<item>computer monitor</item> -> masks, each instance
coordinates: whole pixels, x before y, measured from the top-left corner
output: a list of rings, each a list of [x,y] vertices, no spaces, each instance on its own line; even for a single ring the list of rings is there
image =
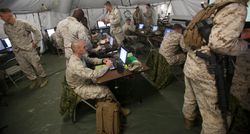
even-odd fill
[[[138,27],[139,30],[140,28],[140,30],[144,28],[144,24],[142,23],[140,23]]]
[[[0,51],[5,50],[5,46],[3,44],[1,40],[0,42]]]
[[[97,21],[97,25],[99,29],[102,29],[107,27],[107,25],[102,21]]]
[[[122,47],[121,46],[120,53],[119,57],[124,64],[126,63],[127,55],[128,52]]]
[[[211,4],[216,0],[209,0],[209,4]]]
[[[164,35],[165,35],[170,32],[173,31],[171,28],[165,28]]]
[[[46,29],[47,32],[49,37],[51,37],[52,34],[55,33],[55,29],[53,28],[49,29]]]
[[[247,13],[246,22],[250,22],[250,1],[248,1],[247,5],[248,5],[247,9]]]
[[[158,30],[158,26],[157,25],[153,25],[152,28],[152,32],[156,32]]]
[[[11,48],[12,46],[11,42],[10,42],[9,38],[6,38],[2,39],[5,44],[6,44],[6,48]]]
[[[114,38],[110,36],[109,38],[109,42],[111,49],[113,47],[114,39]]]

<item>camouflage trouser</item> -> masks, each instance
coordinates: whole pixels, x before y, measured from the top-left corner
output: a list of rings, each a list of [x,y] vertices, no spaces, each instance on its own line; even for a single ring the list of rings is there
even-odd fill
[[[196,109],[198,104],[198,106],[203,120],[202,125],[202,129],[201,134],[225,134],[226,132],[223,119],[220,111],[218,105],[217,90],[215,86],[215,81],[213,80],[203,80],[205,81],[195,80],[191,79],[185,76],[185,85],[186,87],[184,97],[183,111],[184,117],[185,118],[189,120],[194,120],[196,117],[197,112]]]
[[[115,38],[117,42],[118,46],[119,48],[122,43],[125,37],[123,33],[124,32],[119,32],[121,33],[114,33],[113,35]]]
[[[19,50],[19,51],[14,53],[15,55],[15,57],[20,66],[22,70],[26,75],[28,79],[33,80],[34,80],[38,77],[36,76],[42,77],[46,77],[46,75],[45,71],[42,66],[40,62],[40,58],[35,49],[31,50],[33,51],[27,51]]]
[[[250,130],[250,111],[249,111],[245,109],[240,105],[239,101],[236,97],[232,96],[230,98],[230,111],[231,109],[233,119],[232,120],[231,129],[229,133],[232,134],[249,134]]]
[[[100,99],[108,97],[110,97],[114,99],[115,99],[114,95],[112,93],[108,88],[108,87],[96,85],[83,85],[85,86],[78,87],[74,89],[74,92],[80,96],[82,98],[86,100],[89,99]]]

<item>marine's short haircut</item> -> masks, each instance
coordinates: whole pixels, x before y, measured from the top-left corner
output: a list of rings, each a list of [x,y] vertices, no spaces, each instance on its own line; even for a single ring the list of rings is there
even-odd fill
[[[184,29],[182,25],[177,23],[175,24],[174,24],[172,28],[175,29],[182,29],[183,30]]]
[[[103,5],[108,6],[112,5],[110,1],[105,1],[107,2]]]
[[[12,12],[11,9],[7,8],[0,8],[0,12],[5,13],[11,13]]]

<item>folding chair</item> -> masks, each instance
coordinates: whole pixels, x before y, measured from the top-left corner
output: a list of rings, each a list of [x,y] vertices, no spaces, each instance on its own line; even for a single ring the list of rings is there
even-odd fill
[[[17,84],[15,83],[19,80],[20,80],[26,76],[22,73],[21,67],[18,64],[15,58],[11,58],[13,59],[10,59],[4,63],[4,68],[7,79],[8,77],[14,85],[18,88],[19,88]],[[20,73],[22,74],[18,76],[17,74]]]
[[[95,106],[94,106],[85,100],[83,99],[73,91],[73,89],[68,86],[66,82],[66,80],[62,83],[63,85],[63,92],[61,98],[60,107],[60,111],[61,115],[68,114],[72,120],[73,123],[77,122],[76,121],[76,116],[77,110],[76,112],[77,106],[80,102],[84,102],[86,104],[91,108],[96,111],[96,110]]]

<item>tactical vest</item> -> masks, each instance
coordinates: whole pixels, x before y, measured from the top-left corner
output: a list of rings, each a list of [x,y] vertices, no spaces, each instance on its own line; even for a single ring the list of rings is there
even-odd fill
[[[212,25],[213,25],[213,20],[216,14],[223,8],[228,5],[232,3],[242,3],[242,1],[240,0],[229,0],[231,1],[227,1],[218,3],[214,3],[209,5],[197,13],[193,18],[189,24],[184,32],[184,42],[187,48],[192,48],[193,50],[201,48],[201,46],[207,45],[208,44],[208,40],[209,39],[205,40],[198,28],[197,24],[204,20],[209,19],[212,21]],[[208,38],[211,31],[210,31],[209,30],[207,37]],[[211,29],[210,30],[212,29],[212,27],[211,25]]]

